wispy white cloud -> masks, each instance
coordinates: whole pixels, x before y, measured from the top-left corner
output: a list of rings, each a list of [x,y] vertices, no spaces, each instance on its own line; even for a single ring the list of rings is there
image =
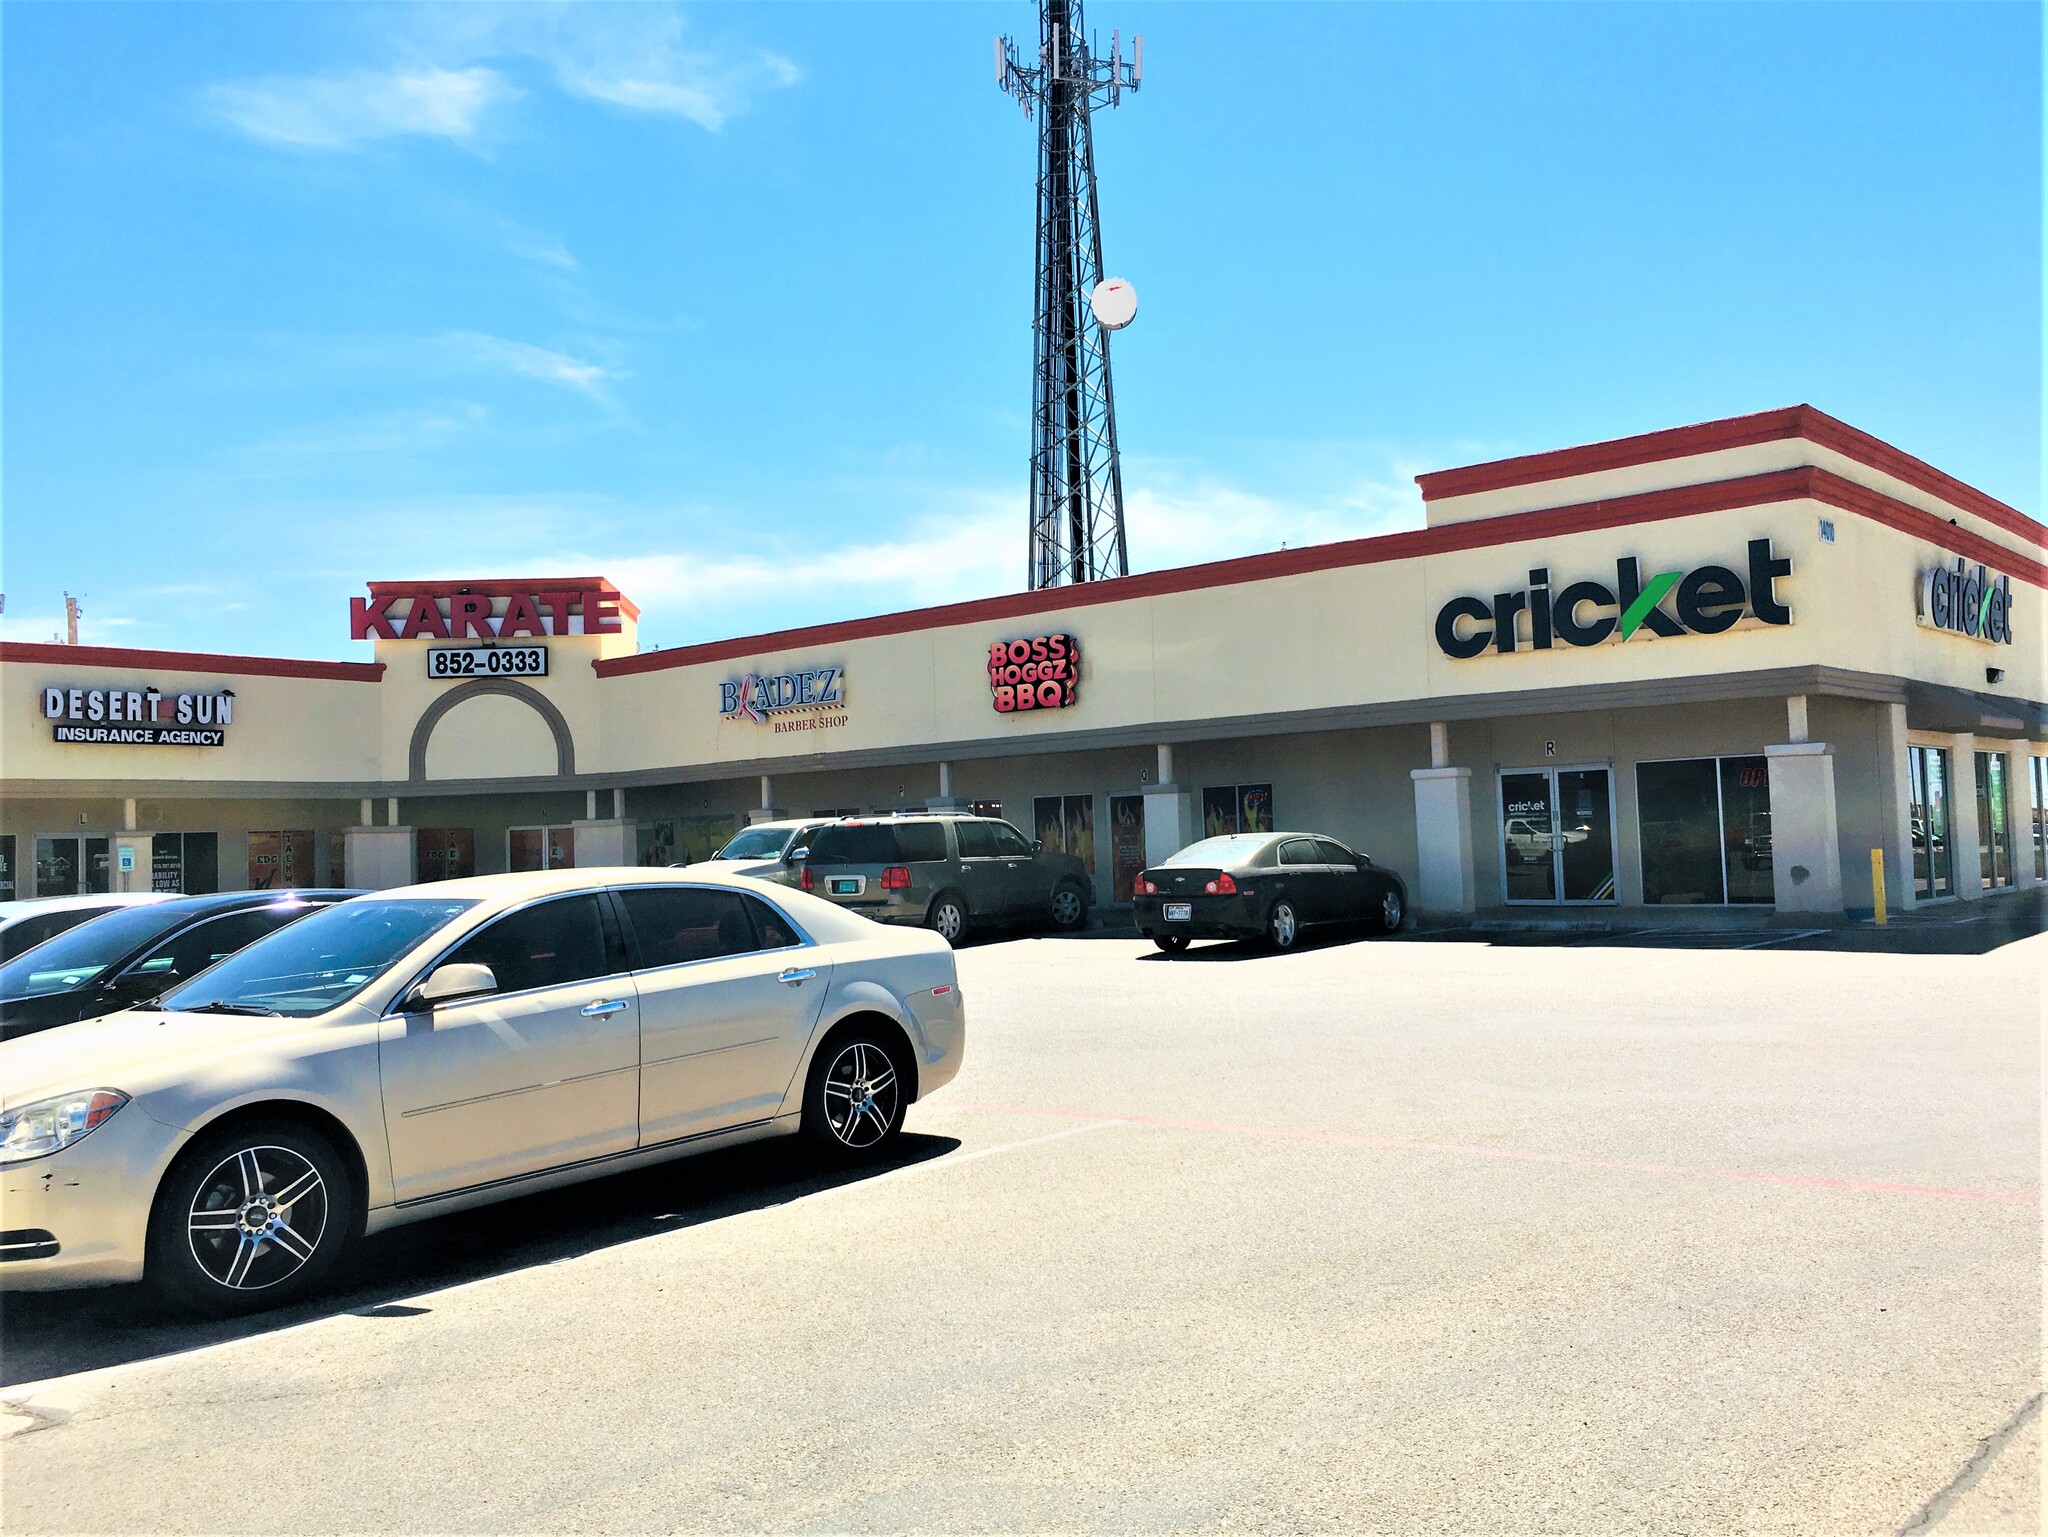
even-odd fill
[[[491,68],[474,66],[462,69],[424,68],[358,72],[324,77],[271,77],[216,84],[205,93],[208,106],[220,117],[247,135],[269,143],[329,151],[353,150],[377,140],[403,136],[429,136],[467,143],[475,138],[489,109],[519,92]]]
[[[443,60],[524,57],[544,66],[564,93],[631,111],[680,117],[715,133],[765,92],[795,84],[801,73],[790,59],[764,48],[691,39],[685,15],[671,3],[578,3],[480,4],[424,8],[411,12],[412,46],[424,56]]]
[[[604,366],[534,345],[474,332],[454,332],[443,338],[443,344],[455,358],[569,388],[598,399],[608,399],[606,384],[618,375]]]

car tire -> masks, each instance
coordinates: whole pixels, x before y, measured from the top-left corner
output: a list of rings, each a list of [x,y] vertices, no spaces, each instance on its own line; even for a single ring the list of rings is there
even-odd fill
[[[856,1024],[831,1035],[815,1054],[806,1082],[801,1123],[803,1137],[829,1161],[844,1164],[863,1162],[882,1155],[899,1136],[908,1106],[909,1076],[901,1059],[901,1044],[887,1041],[880,1030]]]
[[[1188,936],[1176,934],[1153,935],[1153,943],[1163,952],[1169,955],[1178,955],[1187,950],[1190,942]]]
[[[1405,920],[1405,902],[1400,888],[1390,883],[1384,890],[1379,907],[1377,922],[1382,931],[1392,933],[1400,930]]]
[[[1053,893],[1051,911],[1053,925],[1058,931],[1071,932],[1084,927],[1088,918],[1088,905],[1085,892],[1078,882],[1062,882]]]
[[[1293,949],[1299,941],[1301,928],[1297,910],[1290,899],[1282,897],[1271,903],[1267,910],[1264,933],[1267,944],[1274,950],[1285,951]]]
[[[200,1137],[176,1162],[161,1184],[150,1218],[144,1275],[165,1300],[184,1310],[210,1316],[232,1315],[285,1305],[313,1291],[331,1270],[354,1237],[357,1197],[351,1165],[328,1136],[300,1122],[281,1120],[250,1120]]]
[[[957,946],[966,935],[968,924],[968,913],[966,902],[956,894],[948,892],[936,896],[927,912],[925,926],[937,933],[951,945]]]

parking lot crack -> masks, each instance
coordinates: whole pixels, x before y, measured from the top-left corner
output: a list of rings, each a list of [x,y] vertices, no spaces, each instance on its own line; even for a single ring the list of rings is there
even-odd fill
[[[1898,1537],[1913,1537],[1934,1530],[1963,1496],[1981,1479],[2017,1434],[2039,1414],[2043,1394],[2037,1391],[1999,1428],[1979,1443],[1977,1450],[1962,1467],[1898,1532]]]

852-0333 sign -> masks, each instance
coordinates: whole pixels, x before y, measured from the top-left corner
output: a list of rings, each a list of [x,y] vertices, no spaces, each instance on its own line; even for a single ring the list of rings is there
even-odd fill
[[[58,743],[113,745],[164,745],[218,747],[225,744],[225,727],[233,722],[235,696],[233,691],[167,693],[152,686],[134,690],[76,687],[45,687],[42,691],[42,714],[53,723],[53,738]]]
[[[490,646],[472,647],[430,648],[427,653],[427,672],[430,679],[462,679],[484,677],[535,677],[548,675],[548,652],[545,646]]]

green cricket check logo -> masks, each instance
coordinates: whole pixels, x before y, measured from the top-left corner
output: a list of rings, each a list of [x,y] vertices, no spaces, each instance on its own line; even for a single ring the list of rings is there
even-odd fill
[[[1618,627],[1621,639],[1626,642],[1638,628],[1648,615],[1680,581],[1682,572],[1670,571],[1656,576],[1649,581],[1620,617]]]

